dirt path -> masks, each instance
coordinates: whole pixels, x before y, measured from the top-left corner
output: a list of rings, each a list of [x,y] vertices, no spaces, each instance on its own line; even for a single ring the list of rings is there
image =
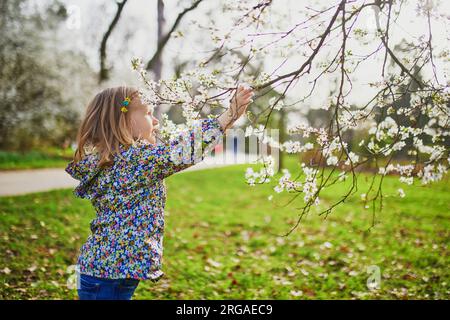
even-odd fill
[[[20,195],[29,193],[47,191],[55,189],[73,188],[78,184],[77,180],[73,179],[70,175],[65,172],[64,168],[50,168],[46,169],[19,170],[15,171],[0,171],[0,196]],[[212,158],[208,158],[184,171],[192,171],[212,168],[246,162],[245,155],[239,155],[234,159],[229,159],[226,161],[216,160]]]
[[[46,169],[38,169],[28,170],[8,171],[0,172],[0,196],[17,195],[63,188],[71,188],[77,186],[77,180],[74,179],[64,171],[64,168],[50,168]]]

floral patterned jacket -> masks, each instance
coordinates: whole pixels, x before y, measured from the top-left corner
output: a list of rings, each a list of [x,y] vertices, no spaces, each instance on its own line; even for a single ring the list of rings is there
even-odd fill
[[[140,142],[127,148],[121,146],[119,153],[114,156],[114,162],[110,167],[98,168],[98,154],[88,154],[75,164],[72,160],[65,169],[71,176],[80,181],[74,192],[77,197],[89,199],[95,208],[96,216],[90,224],[91,234],[81,248],[77,263],[79,272],[98,277],[116,279],[121,278],[148,279],[156,282],[163,276],[162,265],[164,222],[164,210],[166,198],[164,179],[172,174],[187,168],[198,162],[220,142],[224,132],[216,118],[198,119],[193,128],[166,143],[152,144]]]

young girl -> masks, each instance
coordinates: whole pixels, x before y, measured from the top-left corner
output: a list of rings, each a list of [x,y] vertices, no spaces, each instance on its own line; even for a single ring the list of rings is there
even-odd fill
[[[178,138],[165,143],[157,143],[155,133],[158,128],[158,121],[153,115],[153,107],[142,102],[136,89],[128,87],[109,88],[97,94],[89,104],[78,134],[78,147],[75,153],[74,160],[69,163],[66,170],[71,176],[80,181],[74,192],[77,197],[89,199],[96,210],[96,218],[90,223],[91,234],[81,248],[77,263],[79,275],[78,294],[80,299],[131,299],[140,280],[158,281],[164,274],[161,270],[162,264],[164,221],[164,212],[166,197],[164,178],[195,164],[193,143],[200,142],[202,148],[200,154],[202,159],[221,139],[226,130],[244,113],[253,95],[253,90],[239,86],[227,111],[217,118],[199,119],[197,125]],[[186,160],[186,144],[189,152]]]

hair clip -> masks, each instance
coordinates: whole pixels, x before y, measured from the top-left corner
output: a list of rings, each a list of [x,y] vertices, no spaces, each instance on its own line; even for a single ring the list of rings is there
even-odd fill
[[[128,108],[127,107],[129,104],[131,100],[129,97],[126,97],[121,103],[121,112],[125,113],[128,112]]]

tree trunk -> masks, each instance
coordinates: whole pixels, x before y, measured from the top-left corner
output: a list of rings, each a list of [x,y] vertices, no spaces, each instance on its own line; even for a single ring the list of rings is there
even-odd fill
[[[164,37],[163,32],[165,24],[164,9],[164,0],[158,0],[157,3],[157,43],[160,44]],[[162,67],[163,67],[161,55],[158,55],[155,60],[152,68],[154,75],[154,81],[159,81],[162,76]],[[156,106],[154,113],[155,117],[159,119],[161,118],[161,106]]]

